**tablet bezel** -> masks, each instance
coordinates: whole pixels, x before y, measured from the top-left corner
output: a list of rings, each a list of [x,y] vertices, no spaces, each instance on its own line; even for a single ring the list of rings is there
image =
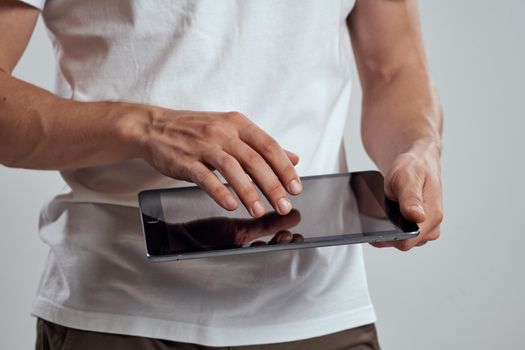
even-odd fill
[[[159,237],[168,237],[164,234],[166,230],[162,205],[160,197],[162,192],[172,192],[194,190],[201,190],[196,185],[176,188],[147,190],[139,193],[139,206],[141,214],[141,219],[147,254],[150,260],[159,262],[234,255],[309,248],[388,241],[404,240],[417,237],[420,232],[418,225],[407,220],[401,215],[398,204],[384,196],[385,210],[390,217],[390,221],[396,226],[396,230],[347,234],[332,236],[322,236],[315,240],[286,244],[267,245],[248,247],[231,248],[227,249],[160,255],[153,254],[152,243],[154,232],[160,233]],[[374,171],[360,171],[362,172],[343,173],[300,177],[304,180],[325,179],[331,177],[348,177],[359,174],[379,176],[380,172]],[[143,208],[147,206],[150,214],[153,208],[156,218],[145,214]],[[380,196],[376,191],[373,196]],[[375,200],[381,201],[380,197]],[[371,188],[367,182],[367,187]]]

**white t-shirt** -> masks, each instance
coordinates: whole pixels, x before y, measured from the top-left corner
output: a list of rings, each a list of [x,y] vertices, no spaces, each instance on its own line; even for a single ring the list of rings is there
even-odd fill
[[[54,45],[58,61],[56,94],[81,101],[122,100],[152,104],[175,109],[214,111],[240,111],[301,158],[297,170],[301,176],[345,171],[341,149],[343,128],[348,112],[353,61],[345,19],[354,5],[354,0],[249,1],[163,0],[106,1],[98,0],[48,0],[26,0],[40,8]],[[152,264],[146,258],[137,206],[137,191],[150,188],[179,186],[181,182],[162,176],[141,159],[134,159],[120,164],[61,172],[72,191],[57,196],[42,211],[40,233],[50,252],[34,305],[33,315],[67,326],[88,330],[135,335],[215,346],[232,346],[290,341],[318,336],[374,322],[376,318],[368,293],[361,248],[357,245]]]

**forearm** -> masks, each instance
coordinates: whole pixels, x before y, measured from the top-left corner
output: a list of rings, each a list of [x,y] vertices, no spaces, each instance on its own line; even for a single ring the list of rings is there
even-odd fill
[[[19,80],[0,70],[0,163],[10,167],[37,169],[64,169],[111,164],[131,158],[130,150],[120,141],[118,129],[123,112],[127,107],[124,103],[108,102],[81,102],[63,99],[45,90]]]
[[[441,149],[442,116],[440,103],[425,67],[418,64],[408,64],[395,71],[391,72],[391,76],[378,76],[373,79],[369,79],[363,86],[363,97],[361,130],[363,142],[367,152],[380,169],[385,173],[391,168],[392,163],[398,156],[418,147],[422,152],[432,152],[436,154],[438,160]]]
[[[363,92],[362,118],[361,131],[365,149],[385,176],[385,192],[389,198],[399,202],[401,212],[405,218],[419,225],[421,232],[417,238],[393,242],[373,243],[378,247],[394,246],[404,251],[437,239],[440,233],[439,226],[443,216],[442,209],[440,167],[442,116],[440,104],[428,73],[419,24],[417,0],[357,0],[355,8],[347,19]]]
[[[219,205],[228,210],[234,210],[239,206],[230,191],[212,171],[217,170],[226,180],[252,216],[257,217],[264,215],[266,209],[256,189],[256,185],[280,215],[286,215],[293,209],[287,193],[296,195],[302,191],[300,180],[294,168],[298,161],[298,156],[284,149],[270,136],[239,112],[213,112],[174,110],[148,105],[113,102],[78,102],[62,99],[34,86],[12,78],[6,73],[0,72],[0,163],[8,166],[38,169],[63,169],[105,165],[119,162],[133,158],[142,158],[160,173],[171,178],[194,182],[210,195]]]

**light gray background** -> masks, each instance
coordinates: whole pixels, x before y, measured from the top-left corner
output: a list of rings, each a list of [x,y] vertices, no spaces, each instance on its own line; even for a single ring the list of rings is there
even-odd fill
[[[520,254],[525,242],[523,227],[525,188],[525,141],[522,136],[525,131],[525,71],[524,22],[525,2],[520,0],[493,1],[485,0],[424,0],[421,4],[423,30],[432,73],[440,92],[446,116],[443,161],[443,177],[445,208],[445,218],[441,240],[406,253],[390,250],[380,250],[367,246],[365,251],[371,293],[379,315],[378,327],[383,349],[525,349],[525,339],[520,331],[525,323],[525,263]],[[7,169],[0,166],[0,195],[1,248],[0,349],[30,349],[34,342],[34,321],[29,315],[31,302],[37,286],[47,250],[39,240],[36,228],[40,206],[64,185],[56,173]],[[28,50],[15,71],[16,76],[46,88],[53,86],[54,58],[45,30],[40,22]],[[347,136],[348,156],[351,169],[358,170],[374,167],[360,146],[358,128],[358,107],[356,102],[354,112],[349,122]]]

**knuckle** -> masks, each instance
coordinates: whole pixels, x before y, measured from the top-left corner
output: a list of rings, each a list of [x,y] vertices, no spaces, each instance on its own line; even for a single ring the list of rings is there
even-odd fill
[[[284,191],[284,189],[281,184],[277,177],[275,177],[267,184],[269,185],[265,186],[265,190],[268,194],[273,195],[278,194],[282,194]]]
[[[222,198],[225,194],[225,190],[227,191],[224,186],[225,185],[219,184],[215,184],[217,185],[212,185],[210,189],[209,188],[209,192],[212,198]]]
[[[233,167],[235,163],[235,161],[233,157],[225,153],[218,156],[217,157],[216,161],[219,169],[223,170],[229,169]]]
[[[399,180],[402,175],[402,172],[400,167],[396,167],[395,165],[395,163],[387,174],[386,178],[393,184],[398,184]]]
[[[246,134],[250,134],[259,136],[261,132],[261,130],[257,125],[250,121],[249,120],[247,124],[242,127],[242,131]]]
[[[406,242],[400,242],[397,246],[397,248],[401,251],[405,252],[410,250],[414,245],[412,243]]]
[[[210,176],[214,176],[210,171],[204,170],[195,170],[190,167],[188,167],[188,178],[189,178],[195,183],[201,186],[205,186],[208,181]]]
[[[427,240],[432,241],[439,239],[441,232],[438,230],[431,232],[426,238]]]
[[[423,183],[421,179],[418,174],[414,174],[408,173],[403,169],[399,169],[389,174],[388,181],[390,187],[393,191],[397,193],[400,198],[409,199],[414,199],[419,202],[420,200]]]
[[[400,200],[401,204],[406,210],[410,210],[412,206],[422,206],[422,205],[421,201],[416,198],[418,197],[411,196],[407,198],[405,198],[401,197]]]
[[[402,186],[399,193],[400,199],[406,201],[411,203],[409,204],[418,204],[421,202],[421,198],[420,193],[417,189],[412,186],[407,186],[407,185],[406,181]]]
[[[222,132],[222,128],[218,123],[214,122],[210,122],[204,126],[204,133],[209,136],[214,136],[221,133]]]
[[[283,167],[283,169],[279,172],[282,174],[288,179],[296,178],[295,177],[295,169],[292,164],[288,163],[287,165]]]
[[[228,128],[219,121],[212,121],[204,125],[204,135],[210,138],[226,138],[228,134]]]
[[[258,194],[254,187],[251,183],[247,183],[249,184],[243,184],[238,186],[235,190],[238,195],[247,203],[252,202],[258,199]]]
[[[249,151],[251,152],[246,152],[243,156],[243,161],[245,165],[245,167],[249,170],[255,170],[260,169],[261,161],[263,160],[261,156],[256,152],[254,151]]]
[[[443,220],[444,216],[443,210],[441,209],[436,209],[435,214],[435,218],[436,224],[440,224]]]
[[[235,123],[237,123],[245,121],[247,118],[241,113],[236,111],[233,111],[225,113],[224,118],[229,121]]]
[[[195,175],[191,165],[186,163],[184,163],[180,165],[175,167],[168,167],[168,173],[167,175],[171,176],[176,173],[178,179],[192,182],[197,183],[195,180]]]
[[[280,147],[276,140],[270,137],[267,137],[263,142],[262,146],[263,150],[266,154],[270,154],[275,153],[280,150]]]
[[[396,194],[396,198],[397,197],[399,192],[402,187],[403,182],[401,173],[398,171],[393,171],[388,174],[387,178],[388,188],[392,194]]]

